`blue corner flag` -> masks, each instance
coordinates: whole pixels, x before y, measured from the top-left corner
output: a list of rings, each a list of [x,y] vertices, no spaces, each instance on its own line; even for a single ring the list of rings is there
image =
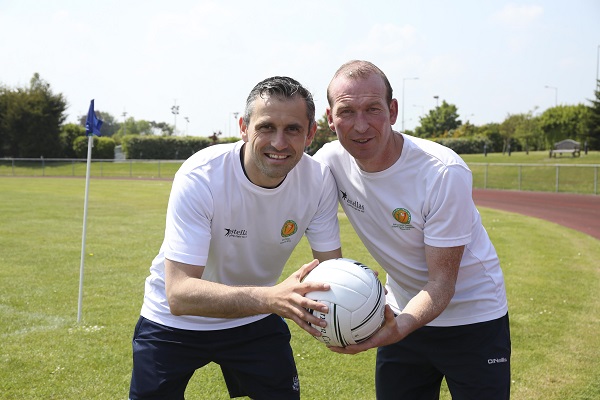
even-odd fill
[[[100,128],[104,122],[97,118],[94,111],[94,99],[92,99],[90,105],[86,121],[86,136],[97,135],[95,136],[100,136]]]

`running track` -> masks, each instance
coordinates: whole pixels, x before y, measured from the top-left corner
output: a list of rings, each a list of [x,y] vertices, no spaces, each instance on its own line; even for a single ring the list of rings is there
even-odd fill
[[[497,209],[512,212],[543,219],[577,230],[596,238],[600,240],[600,195],[582,195],[562,193],[535,192],[481,189],[473,189],[473,198],[477,206]]]

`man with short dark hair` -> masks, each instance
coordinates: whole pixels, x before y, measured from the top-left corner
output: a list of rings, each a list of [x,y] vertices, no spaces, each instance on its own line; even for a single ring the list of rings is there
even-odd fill
[[[239,122],[242,140],[236,143],[215,145],[200,151],[185,161],[175,176],[168,206],[164,241],[147,277],[144,302],[133,340],[133,370],[130,391],[130,399],[183,399],[187,384],[195,370],[213,361],[220,365],[231,397],[247,396],[254,398],[298,399],[300,395],[298,376],[290,345],[290,332],[282,317],[289,318],[312,335],[320,335],[310,324],[324,324],[306,309],[317,309],[327,313],[327,306],[304,297],[307,292],[329,289],[324,283],[302,283],[303,277],[318,264],[317,260],[307,263],[281,283],[277,282],[292,251],[305,233],[311,246],[314,258],[320,261],[341,256],[335,183],[329,169],[303,153],[316,133],[315,108],[311,94],[295,80],[285,77],[273,77],[260,82],[249,95],[244,115]]]

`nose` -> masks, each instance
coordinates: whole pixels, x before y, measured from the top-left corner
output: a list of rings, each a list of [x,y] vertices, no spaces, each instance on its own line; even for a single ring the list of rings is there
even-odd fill
[[[285,133],[282,129],[278,129],[276,133],[273,136],[271,141],[271,145],[277,150],[282,150],[288,147],[287,139]]]
[[[356,132],[362,133],[366,132],[369,126],[369,124],[367,120],[365,115],[361,112],[358,112],[355,118],[354,124],[354,128]]]

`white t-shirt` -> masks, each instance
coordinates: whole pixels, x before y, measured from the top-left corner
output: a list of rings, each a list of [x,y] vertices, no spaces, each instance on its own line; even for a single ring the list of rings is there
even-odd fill
[[[330,166],[336,180],[339,200],[352,225],[371,254],[387,273],[388,303],[397,314],[428,282],[428,270],[425,259],[424,244],[436,247],[449,247],[465,245],[457,280],[455,294],[447,308],[428,326],[455,326],[487,321],[501,317],[508,312],[504,281],[497,254],[481,222],[480,216],[472,199],[472,175],[464,161],[452,150],[431,141],[405,135],[401,156],[395,164],[382,172],[368,173],[361,170],[351,155],[336,141],[325,145],[314,158]]]
[[[291,253],[305,233],[312,250],[323,252],[338,249],[340,244],[335,182],[329,168],[305,155],[277,188],[267,189],[255,185],[248,180],[241,166],[240,153],[243,141],[235,143],[212,146],[197,153],[185,161],[175,176],[168,205],[164,240],[159,253],[153,261],[145,287],[145,295],[141,315],[155,322],[176,328],[192,330],[211,330],[231,328],[249,323],[265,317],[261,315],[242,318],[216,318],[193,316],[175,316],[171,314],[166,298],[164,276],[164,259],[205,267],[202,279],[233,286],[271,286],[276,284]]]

